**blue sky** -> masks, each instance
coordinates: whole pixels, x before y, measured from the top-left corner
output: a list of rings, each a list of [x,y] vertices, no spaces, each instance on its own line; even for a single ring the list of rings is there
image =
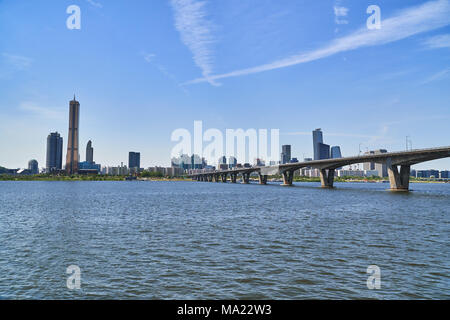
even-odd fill
[[[391,151],[404,150],[406,136],[410,136],[414,148],[450,146],[450,0],[427,1],[299,0],[250,0],[204,1],[192,0],[156,1],[107,1],[103,0],[37,1],[0,0],[0,166],[25,168],[29,159],[36,158],[41,166],[45,166],[46,136],[55,130],[62,134],[66,146],[69,102],[75,93],[81,105],[80,142],[82,160],[88,139],[93,141],[95,162],[105,165],[127,163],[128,151],[140,151],[142,166],[170,165],[170,151],[176,143],[170,141],[171,132],[179,127],[193,131],[193,120],[202,120],[204,129],[280,129],[280,144],[291,144],[293,157],[312,157],[312,129],[323,128],[325,143],[340,145],[344,156],[356,155],[360,150],[385,148]],[[382,27],[379,31],[366,29],[367,7],[373,3],[381,8]],[[68,30],[66,8],[77,4],[81,10],[81,30]],[[417,165],[416,168],[450,169],[450,158]]]

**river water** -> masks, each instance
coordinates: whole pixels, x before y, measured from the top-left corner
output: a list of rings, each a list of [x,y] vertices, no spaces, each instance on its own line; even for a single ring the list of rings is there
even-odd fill
[[[370,299],[450,299],[450,266],[449,245],[450,223],[450,184],[412,184],[410,193],[393,193],[386,190],[390,185],[381,183],[337,183],[334,190],[321,189],[317,183],[299,183],[292,187],[195,182],[0,182],[0,298],[7,299]],[[80,268],[80,289],[68,289],[66,268],[72,264]],[[367,289],[368,265],[377,265],[380,270],[380,289]]]

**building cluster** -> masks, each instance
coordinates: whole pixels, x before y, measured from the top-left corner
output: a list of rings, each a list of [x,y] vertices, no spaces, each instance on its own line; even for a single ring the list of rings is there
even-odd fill
[[[114,167],[108,166],[103,167],[94,161],[94,150],[91,139],[88,141],[86,147],[86,156],[85,161],[80,161],[79,146],[79,125],[80,103],[75,98],[69,102],[69,128],[68,133],[66,159],[65,164],[63,164],[63,138],[59,132],[52,132],[47,136],[46,153],[46,166],[41,172],[45,173],[60,174],[94,174],[117,175],[136,175],[144,171],[141,167],[140,156],[140,152],[129,152],[128,167],[122,163],[118,166]],[[7,174],[36,174],[40,173],[39,166],[37,160],[33,159],[28,162],[28,169],[4,169]],[[165,176],[178,176],[183,174],[183,170],[171,167],[167,168],[159,167],[151,167],[146,170],[152,172],[158,172]]]
[[[450,171],[446,170],[447,171],[429,170],[411,170],[411,177],[419,178],[432,179],[450,179]]]
[[[237,162],[237,160],[234,156],[230,156],[227,161],[226,156],[223,156],[218,159],[217,166],[209,165],[205,159],[195,154],[190,156],[186,154],[182,154],[181,156],[172,158],[171,161],[171,167],[175,169],[181,170],[181,172],[189,174],[202,173],[211,172],[217,170],[227,170],[235,168],[249,168],[253,166],[248,163],[241,164]],[[265,166],[264,162],[260,159],[255,159],[254,166]]]
[[[138,175],[145,171],[165,176],[180,176],[186,173],[191,174],[238,168],[249,168],[253,166],[272,166],[277,164],[298,163],[300,160],[291,156],[291,145],[282,145],[280,161],[276,162],[265,163],[264,159],[254,159],[253,165],[249,163],[239,163],[235,157],[231,156],[227,159],[224,155],[217,160],[217,166],[209,165],[205,159],[196,154],[190,155],[184,154],[171,159],[171,167],[150,167],[146,169],[141,168],[141,153],[132,151],[128,154],[128,167],[122,163],[117,166],[102,166],[94,161],[94,150],[91,139],[86,144],[86,160],[80,162],[79,145],[79,122],[80,104],[75,98],[69,102],[69,126],[67,144],[66,161],[63,169],[63,139],[59,132],[51,132],[47,137],[46,164],[45,169],[41,172],[50,173],[121,175]],[[313,158],[304,158],[303,162],[328,159],[342,158],[341,146],[331,146],[324,143],[322,130],[318,128],[312,132],[313,148]],[[370,162],[363,164],[363,170],[348,168],[349,169],[340,168],[336,169],[336,176],[341,177],[388,177],[387,164]],[[418,178],[430,178],[449,179],[449,171],[425,170],[411,170],[411,176]],[[39,168],[37,160],[33,159],[28,162],[28,169],[9,169],[3,168],[4,172],[11,174],[39,174]],[[295,175],[309,177],[319,177],[320,173],[318,169],[308,167],[296,170]],[[364,152],[366,156],[387,153],[385,149]]]
[[[188,174],[204,173],[219,170],[226,170],[236,168],[240,168],[253,167],[248,163],[242,164],[238,163],[236,157],[229,157],[228,162],[225,156],[220,157],[217,163],[217,167],[208,165],[205,159],[195,154],[191,156],[184,154],[179,157],[171,159],[172,167],[179,169]],[[304,162],[329,159],[342,158],[342,155],[340,146],[331,146],[324,143],[322,130],[319,128],[312,131],[313,145],[313,158],[303,158]],[[349,167],[347,168],[337,168],[335,174],[339,177],[379,177],[384,178],[388,177],[388,172],[387,165],[382,163],[369,162],[363,164],[363,169]],[[300,161],[291,155],[291,145],[282,145],[280,161],[267,163],[262,159],[255,159],[253,165],[254,166],[276,165],[280,164],[297,163]],[[420,171],[412,170],[410,176],[420,178],[433,178],[448,179],[449,171],[424,170]],[[297,176],[309,177],[313,178],[320,177],[320,170],[310,167],[306,167],[298,170],[294,173]],[[384,149],[380,149],[365,152],[364,155],[373,155],[387,153],[388,151]]]

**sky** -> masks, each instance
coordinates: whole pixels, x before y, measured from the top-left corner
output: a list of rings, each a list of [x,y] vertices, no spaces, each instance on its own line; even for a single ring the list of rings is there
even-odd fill
[[[280,129],[280,144],[292,144],[292,157],[312,157],[312,130],[322,127],[325,143],[341,146],[343,156],[352,156],[364,151],[384,148],[390,151],[405,151],[407,135],[415,148],[450,146],[450,0],[419,1],[415,0],[229,0],[225,1],[189,0],[70,0],[46,1],[0,0],[0,167],[25,168],[30,159],[37,159],[40,167],[45,167],[46,139],[50,132],[58,131],[63,136],[65,149],[68,132],[69,101],[75,96],[80,103],[80,157],[84,160],[87,141],[92,140],[95,161],[106,166],[127,164],[129,151],[141,151],[141,167],[170,166],[171,149],[177,144],[170,139],[174,130],[184,128],[192,132],[194,121],[202,120],[204,130],[215,127],[225,133],[225,129]],[[367,29],[367,7],[377,4],[381,13],[381,29]],[[450,158],[415,165],[416,169],[450,170]],[[68,29],[66,21],[72,14],[65,11],[72,5],[80,7],[80,29]]]

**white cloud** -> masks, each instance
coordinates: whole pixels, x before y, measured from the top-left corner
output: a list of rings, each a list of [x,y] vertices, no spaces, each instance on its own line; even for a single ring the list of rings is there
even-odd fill
[[[23,56],[6,53],[2,53],[3,58],[6,62],[14,67],[19,70],[24,70],[30,67],[32,63],[33,59]]]
[[[152,65],[158,69],[161,73],[162,74],[176,84],[183,92],[187,94],[188,92],[184,86],[182,86],[175,76],[167,70],[168,69],[156,61],[156,54],[151,53],[147,53],[143,51],[142,50],[140,54],[141,54],[146,62]]]
[[[347,36],[338,38],[334,40],[329,44],[316,50],[292,56],[266,64],[250,68],[238,70],[223,74],[209,76],[208,79],[204,78],[200,78],[189,81],[185,84],[192,84],[232,77],[247,75],[292,66],[325,58],[339,53],[366,47],[386,44],[404,39],[417,34],[437,29],[446,26],[450,24],[450,5],[449,0],[439,0],[437,1],[430,1],[422,5],[406,9],[392,17],[382,21],[382,28],[378,30],[369,30],[365,27]]]
[[[442,34],[444,35],[439,35],[429,38],[424,41],[423,40],[423,45],[431,49],[440,48],[450,48],[450,34]]]
[[[61,109],[47,108],[38,106],[32,102],[24,102],[20,104],[19,109],[23,111],[30,112],[36,115],[44,118],[51,119],[63,120],[66,116],[64,111]]]
[[[213,61],[211,45],[215,40],[212,34],[212,30],[213,26],[211,22],[206,19],[207,14],[205,9],[206,1],[188,0],[170,0],[174,11],[175,27],[180,34],[182,42],[188,47],[192,54],[195,64],[202,70],[203,79],[214,85],[217,85],[211,78]]]
[[[422,82],[421,84],[427,84],[431,82],[448,78],[450,75],[450,67],[433,74]]]
[[[151,54],[143,52],[142,54],[144,58],[145,61],[149,63],[153,61],[154,57],[156,56],[155,54]]]

